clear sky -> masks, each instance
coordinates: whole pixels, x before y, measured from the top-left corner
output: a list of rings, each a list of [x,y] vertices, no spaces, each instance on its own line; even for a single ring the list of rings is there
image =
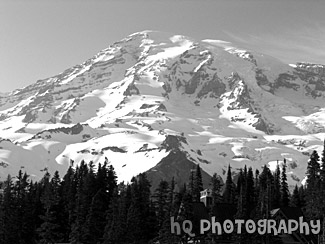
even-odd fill
[[[239,46],[258,51],[278,58],[287,63],[294,63],[300,61],[306,61],[325,64],[325,0],[319,0],[105,0],[52,0],[0,0],[0,93],[23,87],[37,81],[57,74],[74,65],[81,63],[114,42],[123,38],[132,33],[144,30],[156,30],[189,36],[198,40],[205,39],[218,39],[232,42]]]

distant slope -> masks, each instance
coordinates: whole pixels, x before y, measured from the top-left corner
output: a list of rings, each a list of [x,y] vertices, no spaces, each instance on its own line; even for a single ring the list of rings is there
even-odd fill
[[[215,40],[197,41],[188,37],[153,31],[145,31],[133,34],[111,45],[83,63],[70,68],[55,76],[38,81],[31,85],[0,96],[0,155],[0,179],[4,179],[8,173],[15,175],[22,166],[35,179],[41,179],[45,167],[52,172],[58,169],[62,175],[73,160],[75,166],[83,159],[87,161],[102,162],[107,158],[116,169],[119,180],[129,181],[136,174],[147,171],[154,184],[161,179],[177,177],[180,185],[188,176],[187,172],[198,162],[205,172],[204,179],[207,185],[208,176],[216,172],[223,177],[228,165],[231,164],[234,171],[244,165],[259,169],[265,164],[274,169],[277,160],[281,163],[284,157],[288,160],[288,176],[290,185],[301,182],[305,175],[308,156],[313,150],[321,150],[325,134],[325,65],[302,63],[290,66],[274,58],[256,52],[235,47],[231,43]],[[172,142],[173,147],[165,146]]]

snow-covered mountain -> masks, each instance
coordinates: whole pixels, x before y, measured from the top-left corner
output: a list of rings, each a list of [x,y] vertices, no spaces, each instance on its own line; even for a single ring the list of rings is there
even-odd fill
[[[58,169],[63,175],[72,161],[77,165],[82,159],[99,163],[108,159],[114,167],[120,180],[128,180],[139,172],[147,171],[151,178],[156,179],[175,176],[179,179],[188,178],[187,173],[197,162],[206,173],[211,175],[215,172],[223,176],[229,163],[234,170],[247,165],[259,170],[266,163],[272,168],[285,157],[288,162],[289,183],[294,184],[303,180],[309,153],[316,149],[321,151],[325,134],[325,66],[306,63],[289,65],[269,56],[251,51],[240,49],[227,42],[214,40],[196,41],[188,37],[152,31],[146,31],[133,34],[113,44],[82,64],[73,67],[56,76],[38,81],[34,84],[7,94],[0,94],[0,180],[5,178],[8,173],[15,175],[22,167],[35,179],[43,177],[45,167],[51,172]]]

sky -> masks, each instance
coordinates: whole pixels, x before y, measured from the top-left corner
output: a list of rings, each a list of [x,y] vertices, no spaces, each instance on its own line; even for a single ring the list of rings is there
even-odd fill
[[[111,44],[135,32],[146,30],[155,30],[188,36],[197,40],[210,39],[229,41],[241,47],[267,54],[279,59],[286,63],[294,63],[302,61],[325,64],[325,1],[321,0],[150,0],[12,0],[0,0],[0,93],[22,88],[39,80],[54,76],[75,65],[82,63]]]

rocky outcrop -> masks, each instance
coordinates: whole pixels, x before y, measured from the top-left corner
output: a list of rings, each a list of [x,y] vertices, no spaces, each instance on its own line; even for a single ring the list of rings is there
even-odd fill
[[[178,150],[176,151],[172,151],[165,157],[154,167],[148,170],[146,173],[150,182],[152,186],[152,189],[156,189],[159,184],[161,180],[171,181],[173,177],[174,178],[176,185],[178,189],[182,187],[188,180],[191,170],[195,169],[196,164],[191,161],[187,158],[186,153]],[[211,176],[201,169],[203,185],[204,188],[208,187],[211,180]]]
[[[134,82],[132,82],[127,88],[123,94],[125,96],[139,95],[140,93],[139,89],[135,86]]]
[[[77,123],[77,124],[71,127],[61,127],[53,129],[45,130],[41,132],[38,133],[29,140],[37,139],[42,138],[43,138],[43,135],[47,134],[62,133],[72,135],[77,135],[81,133],[83,131],[84,127],[79,123]],[[45,136],[48,137],[48,136],[49,135]]]
[[[324,95],[325,89],[325,65],[306,63],[297,63],[295,69],[295,74],[302,80],[307,83],[306,86],[306,93],[312,95],[310,96],[317,97],[323,95]]]
[[[300,84],[294,83],[294,82],[297,78],[296,76],[288,73],[281,73],[283,74],[279,74],[278,78],[276,79],[272,88],[273,88],[273,90],[277,89],[281,87],[284,87],[289,89],[293,89],[297,91],[300,87]]]
[[[217,73],[215,73],[212,79],[204,83],[202,89],[198,92],[197,97],[200,98],[210,93],[210,97],[219,98],[222,94],[226,92],[226,86],[218,76]]]
[[[186,139],[185,137],[174,135],[167,135],[164,141],[162,142],[161,147],[163,149],[168,150],[166,151],[175,150],[179,150],[180,146],[181,148],[181,143],[183,143],[187,144]]]

